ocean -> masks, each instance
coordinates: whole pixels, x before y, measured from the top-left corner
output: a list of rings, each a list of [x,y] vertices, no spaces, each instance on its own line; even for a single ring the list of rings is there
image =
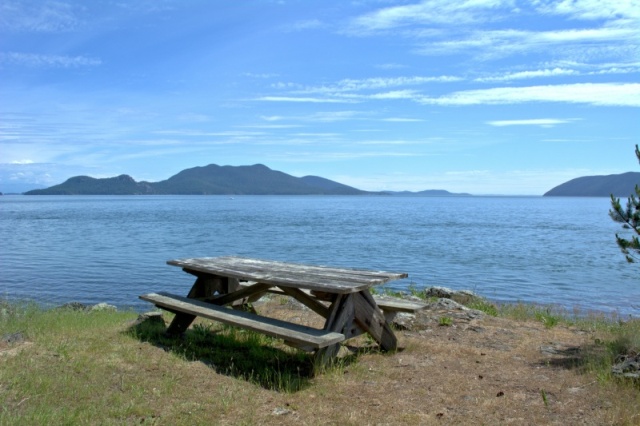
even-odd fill
[[[627,263],[615,243],[615,233],[626,232],[608,217],[609,198],[514,197],[301,196],[14,196],[0,196],[0,297],[11,300],[26,299],[51,307],[74,301],[87,304],[105,302],[123,309],[145,310],[151,306],[137,298],[140,294],[158,291],[186,294],[194,278],[165,262],[176,258],[233,255],[322,265],[374,269],[409,273],[409,278],[386,284],[394,290],[440,286],[472,291],[496,302],[525,302],[549,304],[583,313],[596,311],[623,316],[640,316],[640,265]]]

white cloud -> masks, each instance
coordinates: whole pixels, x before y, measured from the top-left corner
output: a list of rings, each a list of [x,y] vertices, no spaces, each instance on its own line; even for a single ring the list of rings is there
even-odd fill
[[[628,63],[612,63],[592,64],[580,63],[573,61],[556,61],[557,67],[551,68],[503,73],[491,76],[474,78],[475,82],[501,82],[537,78],[567,77],[600,75],[610,75],[636,73],[640,72],[640,64],[634,62]]]
[[[406,86],[417,86],[432,83],[451,83],[464,80],[461,77],[446,75],[440,76],[426,76],[374,77],[363,79],[346,79],[340,80],[332,84],[320,86],[308,86],[297,90],[293,90],[292,93],[297,94],[325,94],[335,96],[348,96],[343,93],[381,89],[388,89]],[[290,82],[286,87],[282,86],[277,88],[284,88],[288,87],[293,88],[300,86]]]
[[[277,77],[279,76],[279,74],[273,73],[255,73],[245,72],[247,73],[243,73],[243,76],[259,79],[267,79]]]
[[[24,1],[4,1],[0,6],[0,28],[16,31],[47,32],[64,32],[76,29],[80,25],[80,20],[77,15],[77,11],[72,4],[62,1],[38,1],[34,2]]]
[[[408,66],[395,63],[387,63],[383,64],[379,64],[375,66],[376,68],[388,70],[393,69],[400,69],[405,68]]]
[[[381,99],[385,100],[398,99],[412,99],[416,98],[417,91],[409,90],[398,90],[392,91],[382,93],[378,93],[366,96],[367,98],[372,99]]]
[[[602,19],[633,18],[640,18],[640,8],[636,0],[560,0],[539,0],[534,2],[540,12],[545,13],[561,15],[567,15],[571,18],[587,20]]]
[[[518,87],[496,88],[455,92],[438,98],[424,97],[417,100],[423,104],[446,105],[512,104],[530,102],[549,102],[582,103],[601,106],[615,106],[640,107],[640,84],[634,83],[623,84],[611,83],[596,84],[587,83],[583,84],[576,84]]]
[[[558,68],[546,69],[540,70],[524,71],[509,73],[497,76],[476,78],[475,81],[482,82],[488,82],[509,81],[514,80],[547,77],[567,76],[572,75],[579,75],[580,72],[572,69]]]
[[[311,19],[307,20],[303,20],[292,23],[283,27],[283,30],[289,32],[301,31],[313,29],[321,28],[325,26],[320,20],[316,19]]]
[[[348,99],[328,98],[301,97],[288,96],[264,96],[253,99],[257,101],[278,102],[288,102],[311,103],[353,103],[358,101]]]
[[[556,119],[524,119],[520,120],[502,120],[490,121],[486,123],[496,127],[515,126],[530,126],[553,127],[554,125],[563,124],[569,123],[576,120]]]
[[[423,119],[411,118],[393,117],[388,118],[382,119],[382,121],[391,122],[421,122],[425,121]]]
[[[39,54],[12,52],[7,53],[0,53],[0,63],[12,64],[40,68],[71,68],[89,66],[97,66],[102,64],[102,60],[83,56],[74,56]]]
[[[629,50],[635,50],[638,46],[637,30],[633,26],[613,28],[568,29],[547,31],[504,30],[476,30],[469,34],[464,32],[459,36],[452,34],[445,40],[436,40],[424,43],[414,51],[419,54],[430,55],[448,55],[466,52],[480,58],[488,59],[522,53],[545,51],[545,53],[567,58],[581,58],[586,55],[603,57],[607,56],[628,59]]]
[[[456,1],[444,0],[429,0],[416,4],[388,7],[360,16],[352,21],[349,32],[353,34],[367,34],[375,31],[388,30],[406,26],[412,24],[448,24],[453,23],[460,24],[498,19],[500,15],[491,11],[504,6],[509,7],[513,5],[514,1],[508,0],[460,0]]]

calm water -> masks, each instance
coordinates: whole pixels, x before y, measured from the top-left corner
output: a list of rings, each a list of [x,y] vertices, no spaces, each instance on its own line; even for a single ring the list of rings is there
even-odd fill
[[[175,258],[232,254],[296,262],[379,269],[408,273],[410,278],[388,284],[395,289],[436,285],[471,290],[494,300],[551,303],[567,307],[635,315],[640,313],[640,266],[627,264],[614,242],[614,234],[622,229],[608,218],[609,200],[604,198],[480,197],[462,198],[251,196],[224,197],[212,196],[128,196],[122,197],[0,196],[0,296],[12,299],[27,298],[54,305],[75,301],[91,304],[102,302],[143,310],[150,306],[136,298],[139,294],[161,290],[186,293],[192,282],[191,276],[164,262]]]

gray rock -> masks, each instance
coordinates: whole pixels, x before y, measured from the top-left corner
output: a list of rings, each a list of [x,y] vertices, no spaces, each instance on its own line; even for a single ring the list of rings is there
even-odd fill
[[[100,303],[93,306],[89,309],[91,312],[108,311],[115,311],[117,310],[116,306],[107,304],[108,303]]]
[[[151,311],[139,315],[137,319],[132,323],[132,326],[136,326],[145,323],[156,323],[166,325],[162,312],[158,311]]]
[[[640,354],[633,356],[623,356],[620,361],[612,367],[612,374],[623,377],[636,379],[640,379]]]
[[[424,290],[424,293],[427,298],[434,298],[432,297],[450,299],[463,304],[472,302],[475,299],[479,297],[472,292],[468,290],[463,290],[457,291],[446,287],[442,287],[434,286]]]
[[[451,299],[455,291],[446,287],[441,287],[436,286],[430,287],[425,289],[424,292],[426,297],[430,297],[443,298]]]
[[[413,326],[416,319],[416,315],[411,313],[398,312],[394,316],[391,322],[394,326],[400,330],[411,330]]]
[[[6,343],[10,344],[21,343],[25,340],[24,336],[22,332],[13,332],[15,333],[10,333],[3,335],[0,339],[0,341]]]
[[[441,298],[431,304],[431,307],[436,309],[457,310],[467,311],[471,309],[451,299],[447,298]]]

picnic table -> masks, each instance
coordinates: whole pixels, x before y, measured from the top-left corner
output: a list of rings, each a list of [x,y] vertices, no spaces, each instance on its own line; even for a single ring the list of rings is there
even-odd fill
[[[303,350],[316,352],[316,362],[323,364],[336,357],[341,342],[365,333],[369,334],[379,345],[382,350],[391,351],[397,349],[397,339],[388,321],[389,313],[422,309],[423,305],[410,302],[377,302],[370,292],[371,288],[393,280],[407,278],[408,274],[357,269],[316,266],[231,256],[171,260],[166,263],[182,268],[186,272],[195,276],[196,280],[186,297],[163,292],[140,295],[141,299],[154,303],[158,307],[176,314],[167,330],[169,334],[182,334],[198,316],[249,329],[282,339],[289,345]],[[246,309],[249,305],[268,293],[279,293],[295,299],[325,319],[322,330],[259,315]]]

